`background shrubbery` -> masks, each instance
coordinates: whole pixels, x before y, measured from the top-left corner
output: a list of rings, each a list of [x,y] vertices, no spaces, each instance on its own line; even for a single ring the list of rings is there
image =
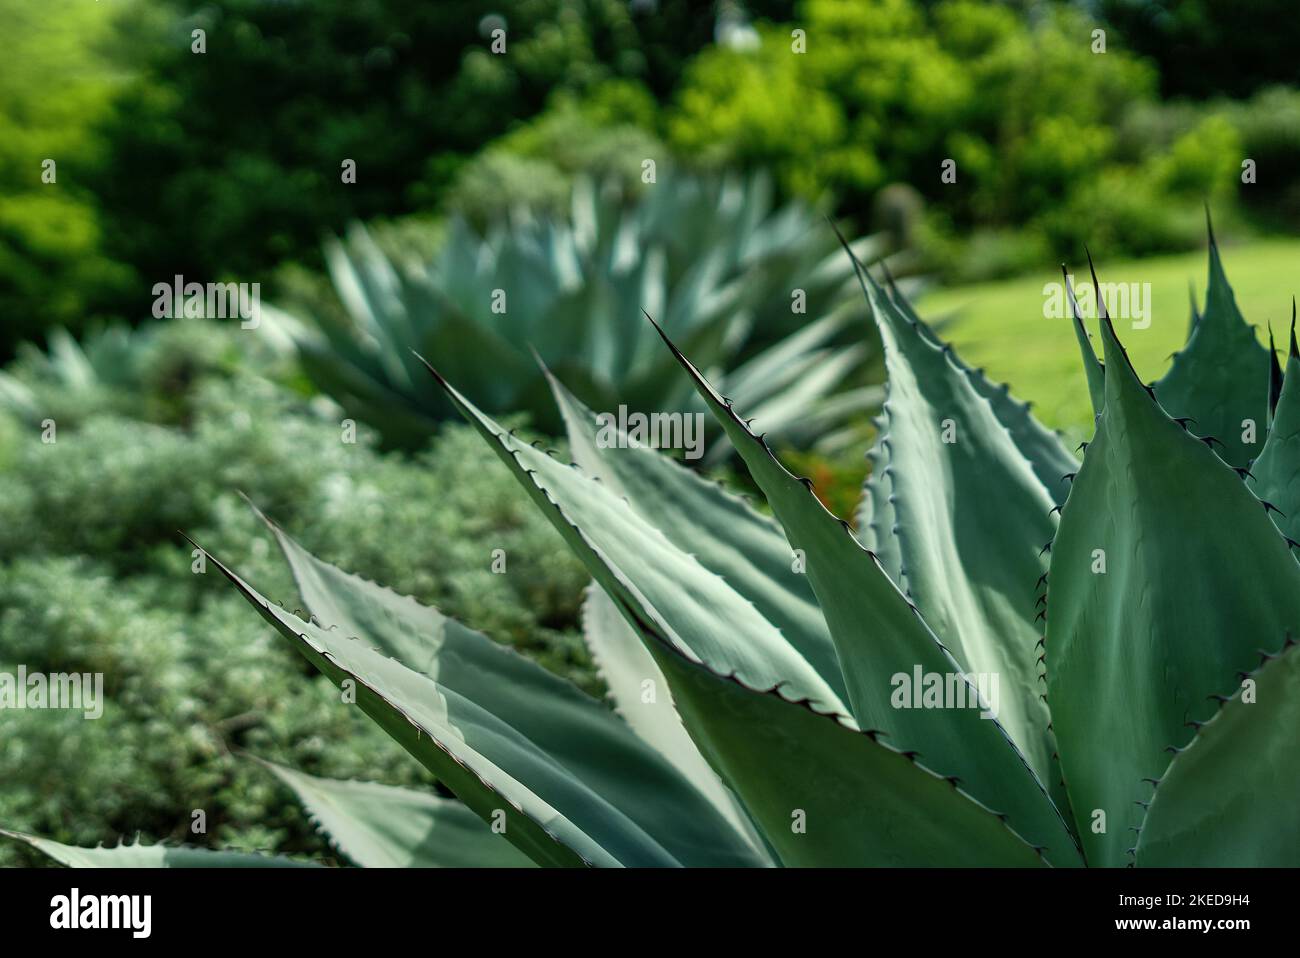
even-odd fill
[[[424,454],[410,460],[374,453],[363,428],[357,445],[343,443],[337,410],[274,383],[276,361],[252,345],[253,333],[188,319],[145,331],[146,348],[188,356],[193,375],[117,389],[116,409],[97,409],[90,390],[67,398],[53,445],[19,415],[0,416],[0,670],[103,672],[108,702],[102,720],[86,721],[72,712],[5,711],[0,742],[0,823],[89,845],[113,834],[327,854],[295,803],[287,802],[267,774],[231,751],[239,748],[323,775],[404,783],[423,778],[419,767],[357,711],[339,707],[337,692],[249,612],[245,601],[214,571],[194,576],[191,551],[178,529],[263,583],[268,593],[293,607],[297,596],[271,538],[236,492],[242,490],[315,552],[359,574],[390,585],[523,650],[593,692],[600,688],[577,631],[577,605],[587,577],[490,450],[466,427],[446,428]],[[38,393],[52,381],[31,363],[9,371]],[[207,836],[188,835],[190,810],[202,808],[209,818]],[[490,572],[493,548],[507,553],[507,576]],[[5,844],[0,862],[12,862],[17,853]]]
[[[81,330],[109,317],[135,322],[148,311],[151,284],[174,276],[270,282],[291,266],[320,267],[320,240],[355,219],[462,212],[481,225],[522,203],[558,211],[576,172],[636,178],[642,158],[675,155],[697,166],[773,167],[787,193],[833,200],[862,232],[889,225],[924,248],[932,274],[955,281],[1014,273],[1104,239],[1114,254],[1186,249],[1198,242],[1195,211],[1208,199],[1226,224],[1239,200],[1248,225],[1292,232],[1300,209],[1300,94],[1292,86],[1289,20],[1277,2],[1111,0],[1099,6],[1044,0],[722,1],[710,10],[679,0],[507,0],[499,3],[320,0],[306,17],[301,4],[245,0],[45,4],[0,0],[0,32],[12,39],[0,72],[0,170],[7,187],[0,205],[0,356],[55,325]],[[1258,183],[1242,189],[1239,163],[1248,156],[1259,165]],[[39,182],[44,157],[60,161],[57,186]],[[491,29],[506,26],[507,56],[489,52]],[[357,183],[340,184],[340,163],[357,160]],[[958,185],[939,181],[944,159],[957,161]],[[191,53],[193,29],[206,30],[206,54]],[[803,30],[808,53],[791,53],[792,31]],[[1095,29],[1106,30],[1106,53],[1093,53]]]

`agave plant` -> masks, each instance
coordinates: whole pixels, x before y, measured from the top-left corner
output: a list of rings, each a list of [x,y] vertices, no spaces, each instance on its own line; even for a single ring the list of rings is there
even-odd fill
[[[280,358],[292,356],[292,344],[279,328],[269,328],[252,341],[233,336],[233,331],[211,320],[189,318],[143,324],[137,328],[115,323],[89,332],[79,341],[59,327],[49,333],[47,351],[31,343],[20,343],[15,363],[0,373],[0,410],[38,427],[46,418],[64,422],[107,411],[150,418],[163,418],[171,411],[152,407],[150,395],[178,392],[199,373],[213,369],[231,370],[241,363],[267,373]]]
[[[799,203],[773,210],[770,183],[765,177],[702,179],[670,172],[630,204],[618,189],[581,180],[574,189],[569,220],[526,217],[481,235],[463,221],[452,221],[442,250],[430,259],[388,256],[361,225],[352,228],[348,241],[327,243],[328,268],[345,312],[313,311],[294,321],[304,365],[317,384],[357,417],[376,425],[392,445],[413,446],[426,441],[432,422],[457,415],[413,355],[433,355],[493,413],[530,412],[535,426],[552,433],[560,426],[531,349],[596,409],[612,410],[620,403],[640,412],[676,412],[699,408],[689,384],[680,378],[640,314],[646,307],[709,369],[740,359],[724,381],[772,431],[803,437],[879,401],[861,373],[865,352],[860,344],[832,350],[862,311],[849,296],[853,273],[829,232]],[[859,240],[858,254],[874,260],[886,251],[884,237]]]
[[[1294,865],[1300,852],[1296,723],[1300,716],[1300,569],[1291,553],[1300,517],[1300,354],[1293,334],[1285,379],[1239,315],[1211,236],[1207,305],[1168,375],[1152,387],[1140,382],[1101,303],[1099,359],[1076,304],[1074,322],[1097,419],[1081,463],[1018,402],[958,359],[895,290],[859,273],[884,345],[890,386],[858,528],[828,512],[665,334],[666,346],[726,432],[766,497],[771,517],[654,450],[602,442],[592,412],[551,376],[574,462],[564,462],[506,432],[436,372],[433,379],[489,443],[593,574],[583,622],[617,712],[437,612],[313,558],[273,525],[308,612],[291,614],[218,563],[259,613],[512,846],[533,862],[550,865],[920,865],[1047,866]],[[1234,426],[1234,436],[1198,435],[1196,422]]]

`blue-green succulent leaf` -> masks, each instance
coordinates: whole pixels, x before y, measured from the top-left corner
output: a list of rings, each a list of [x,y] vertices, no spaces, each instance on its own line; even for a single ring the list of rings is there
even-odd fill
[[[343,597],[332,604],[316,601],[311,622],[270,603],[227,567],[211,559],[268,622],[275,627],[355,704],[436,776],[484,821],[505,823],[505,837],[535,863],[557,865],[742,865],[756,860],[748,844],[665,759],[635,736],[622,720],[582,692],[511,651],[417,603],[345,573],[302,553],[295,573],[309,606],[323,589]],[[422,672],[385,654],[393,635],[424,641]],[[310,560],[317,575],[304,577],[299,570]],[[287,552],[297,547],[282,533],[278,535]]]
[[[274,763],[261,761],[297,798],[334,847],[356,865],[367,867],[531,867],[535,864],[461,802],[412,789],[368,782],[329,779],[314,776]]]
[[[1101,331],[1106,367],[1104,411],[1066,505],[1051,553],[1045,654],[1047,690],[1060,757],[1078,828],[1090,865],[1123,865],[1150,789],[1142,779],[1159,779],[1168,764],[1168,748],[1187,744],[1190,722],[1205,721],[1213,711],[1211,699],[1236,672],[1252,667],[1259,647],[1300,626],[1300,571],[1261,502],[1208,446],[1166,415],[1136,376],[1108,318],[1103,316]]]
[[[1190,744],[1176,752],[1154,791],[1136,843],[1136,865],[1160,867],[1296,867],[1300,862],[1300,816],[1295,808],[1300,787],[1300,670],[1300,657],[1295,640],[1289,638],[1279,654],[1263,652],[1263,664],[1242,680],[1216,713],[1198,728]]]
[[[1218,450],[1224,461],[1235,467],[1243,467],[1260,454],[1268,419],[1268,353],[1240,313],[1221,261],[1212,231],[1209,240],[1209,277],[1204,312],[1195,324],[1185,347],[1175,356],[1169,372],[1153,385],[1157,399],[1172,416],[1193,418],[1197,434],[1214,437],[1221,443]],[[1242,437],[1250,433],[1247,423],[1253,423],[1254,443],[1246,443]]]
[[[920,753],[929,768],[960,779],[964,788],[980,802],[1007,815],[1011,826],[1033,844],[1046,847],[1046,858],[1054,864],[1078,864],[1078,853],[1066,824],[1039,780],[993,713],[987,696],[974,696],[973,673],[943,645],[873,556],[856,540],[846,524],[827,511],[805,485],[787,471],[665,334],[666,342],[737,449],[786,532],[787,540],[806,557],[806,572],[824,614],[839,655],[854,716],[860,729],[886,732],[895,747]],[[935,708],[910,706],[905,694],[916,685],[949,682],[954,699]],[[953,707],[958,691],[968,707]],[[986,677],[986,693],[993,683]]]
[[[315,867],[316,863],[295,860],[288,857],[257,853],[229,851],[183,846],[129,844],[107,847],[102,846],[91,848],[68,845],[44,838],[0,828],[0,835],[29,846],[62,865],[77,868],[252,868],[273,867],[280,868]]]

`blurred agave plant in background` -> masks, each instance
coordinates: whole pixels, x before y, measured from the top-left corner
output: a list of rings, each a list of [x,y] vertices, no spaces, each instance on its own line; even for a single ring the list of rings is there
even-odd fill
[[[870,352],[862,342],[863,303],[853,293],[852,271],[828,227],[803,203],[773,209],[771,183],[762,175],[700,178],[668,171],[631,200],[614,184],[580,180],[573,190],[571,216],[564,220],[531,216],[526,210],[482,236],[462,220],[453,221],[441,249],[430,258],[391,255],[361,226],[326,247],[330,274],[345,311],[309,310],[301,317],[269,313],[295,330],[305,368],[316,383],[354,416],[379,428],[389,445],[410,447],[424,443],[433,422],[455,416],[455,410],[413,356],[432,355],[492,413],[527,412],[538,429],[553,434],[561,428],[531,349],[592,408],[611,411],[620,404],[644,412],[704,411],[688,384],[681,379],[642,316],[647,310],[746,406],[767,432],[793,440],[823,437],[848,418],[878,404],[880,391],[869,384],[863,365]],[[884,235],[857,241],[858,257],[874,262],[890,251]]]

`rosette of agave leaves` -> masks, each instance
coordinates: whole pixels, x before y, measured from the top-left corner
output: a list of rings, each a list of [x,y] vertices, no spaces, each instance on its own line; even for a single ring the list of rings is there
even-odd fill
[[[454,219],[441,246],[430,256],[416,256],[408,249],[385,249],[359,224],[344,241],[326,243],[326,260],[343,312],[316,307],[295,316],[264,306],[267,328],[290,330],[306,373],[350,414],[378,428],[389,446],[420,447],[440,421],[459,415],[423,367],[416,354],[428,355],[490,414],[528,414],[533,426],[551,435],[563,428],[534,354],[592,407],[703,413],[698,398],[641,314],[648,309],[695,360],[784,439],[827,447],[844,440],[844,423],[879,406],[878,390],[866,380],[871,348],[852,332],[863,316],[849,262],[811,208],[799,203],[775,204],[771,180],[761,174],[704,178],[668,171],[657,185],[629,198],[612,183],[577,182],[567,219],[521,212],[514,222],[498,223],[483,233]],[[864,260],[882,260],[891,243],[885,235],[855,240],[854,253]],[[725,453],[725,441],[710,446]]]
[[[595,579],[584,614],[587,639],[612,692],[612,710],[465,626],[309,555],[273,524],[308,611],[298,616],[265,599],[231,569],[220,568],[266,619],[460,798],[456,822],[424,796],[325,803],[319,791],[361,788],[353,783],[293,782],[309,806],[331,805],[318,819],[357,863],[535,863],[547,865],[682,865],[1163,866],[1295,864],[1300,854],[1300,651],[1300,567],[1291,553],[1300,520],[1300,360],[1293,335],[1285,378],[1239,314],[1211,238],[1207,303],[1166,377],[1149,387],[1138,379],[1103,308],[1098,356],[1076,308],[1074,322],[1096,415],[1096,433],[1077,458],[1021,404],[961,361],[888,285],[860,275],[885,347],[889,388],[857,528],[828,511],[670,341],[665,344],[727,434],[765,495],[769,515],[648,448],[604,448],[592,414],[553,378],[550,384],[567,426],[572,463],[511,436],[435,372],[435,379],[549,518]]]

